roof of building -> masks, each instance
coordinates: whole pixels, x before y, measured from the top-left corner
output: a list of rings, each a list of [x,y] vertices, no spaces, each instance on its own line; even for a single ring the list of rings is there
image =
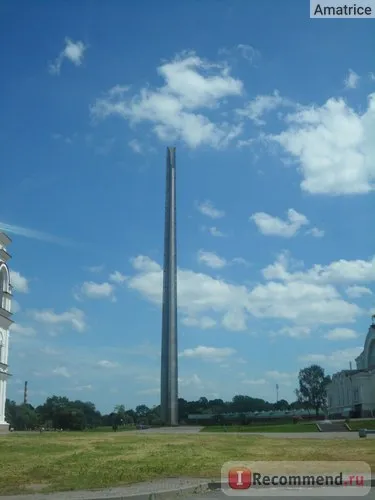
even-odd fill
[[[4,245],[5,246],[11,244],[12,241],[10,237],[3,232],[0,231],[0,243]]]

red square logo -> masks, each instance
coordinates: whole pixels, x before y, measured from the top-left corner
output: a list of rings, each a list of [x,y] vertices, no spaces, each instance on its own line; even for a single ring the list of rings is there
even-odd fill
[[[252,475],[251,470],[245,467],[239,467],[237,468],[231,468],[228,472],[228,484],[231,489],[246,489],[250,488],[251,484]]]

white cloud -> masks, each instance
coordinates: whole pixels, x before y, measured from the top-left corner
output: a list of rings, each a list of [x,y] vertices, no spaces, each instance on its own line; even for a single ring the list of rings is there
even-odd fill
[[[243,117],[249,118],[251,120],[257,125],[265,125],[265,121],[262,118],[265,114],[283,106],[291,106],[292,104],[289,100],[284,98],[280,96],[279,92],[276,89],[272,95],[260,95],[256,96],[253,100],[247,103],[243,109],[237,109],[237,114]]]
[[[104,368],[108,368],[109,369],[118,367],[120,365],[116,362],[114,362],[107,360],[101,360],[97,363],[100,367]]]
[[[34,336],[36,332],[34,328],[26,326],[23,326],[17,323],[13,323],[10,327],[11,334],[15,334],[23,336]]]
[[[138,391],[138,394],[143,395],[158,395],[160,392],[160,388],[158,387],[154,388],[146,389]]]
[[[80,392],[85,391],[89,391],[93,389],[93,386],[90,384],[87,385],[75,386],[68,389],[68,391],[76,391]]]
[[[197,203],[196,206],[197,210],[202,214],[213,219],[216,219],[221,218],[225,216],[225,212],[216,208],[215,207],[211,201],[207,200],[201,203]]]
[[[267,371],[265,374],[266,377],[273,380],[278,383],[284,385],[292,385],[296,383],[298,377],[298,373],[289,373],[281,372],[274,370],[272,371]]]
[[[289,209],[287,213],[287,220],[283,220],[278,217],[274,217],[266,213],[260,212],[253,214],[250,218],[250,220],[254,221],[261,233],[270,236],[279,236],[287,238],[295,236],[302,227],[309,224],[308,219],[304,215],[299,213],[293,209]]]
[[[236,47],[240,52],[243,58],[245,59],[251,63],[253,63],[261,57],[261,55],[259,51],[253,47],[249,45],[245,44],[240,44]]]
[[[111,91],[105,96],[97,100],[91,109],[92,116],[99,118],[104,118],[114,115],[122,117],[133,125],[143,122],[150,122],[153,131],[161,141],[182,140],[191,148],[195,148],[205,143],[215,148],[225,146],[241,132],[241,126],[227,123],[214,123],[204,114],[204,110],[217,107],[219,103],[230,97],[240,96],[243,91],[243,82],[230,76],[230,70],[227,64],[213,64],[203,60],[193,53],[184,53],[170,62],[166,62],[157,68],[158,75],[163,78],[165,82],[163,86],[155,89],[144,87],[136,94],[131,97],[120,94],[113,95]]]
[[[76,297],[79,298],[82,296],[92,299],[100,299],[107,298],[114,299],[114,286],[108,282],[96,283],[91,281],[89,282],[84,282],[80,288],[78,293],[76,293]]]
[[[142,154],[142,151],[143,153],[142,147],[138,140],[134,139],[130,141],[129,141],[128,145],[133,151],[134,152],[138,154]]]
[[[149,257],[141,255],[140,255],[135,258],[130,260],[134,268],[135,269],[144,272],[157,272],[161,271],[161,266],[155,262],[150,259]]]
[[[66,367],[62,366],[62,367],[55,368],[52,373],[55,375],[61,376],[66,378],[70,378],[71,376],[71,375]]]
[[[359,298],[363,296],[364,295],[372,295],[372,291],[369,288],[361,286],[354,285],[346,288],[346,294],[351,298]],[[373,265],[375,265],[375,262],[373,262]]]
[[[336,289],[331,285],[299,280],[288,280],[284,283],[279,283],[272,281],[265,284],[257,284],[252,288],[228,283],[205,274],[183,269],[178,269],[178,303],[180,311],[189,318],[198,318],[202,315],[213,313],[221,315],[221,322],[225,329],[237,331],[246,328],[246,321],[249,315],[258,318],[271,318],[287,320],[294,322],[296,326],[309,326],[321,324],[341,324],[345,322],[352,322],[362,311],[358,306],[349,303],[342,299]],[[161,305],[163,280],[161,266],[147,257],[142,256],[132,260],[136,265],[136,274],[130,277],[127,284],[130,289],[136,290],[145,298],[153,303]],[[288,273],[284,271],[287,278]]]
[[[96,266],[91,266],[87,268],[88,271],[94,273],[98,273],[104,270],[104,265],[100,265]]]
[[[232,348],[222,348],[202,346],[197,346],[196,348],[186,349],[180,353],[179,357],[192,358],[196,358],[207,361],[222,362],[222,360],[235,354],[237,352]]]
[[[120,284],[124,283],[126,281],[127,277],[118,271],[115,271],[109,275],[109,280],[115,283]]]
[[[243,331],[247,328],[246,324],[247,316],[246,312],[240,307],[236,308],[234,306],[233,310],[229,310],[229,311],[225,313],[222,319],[222,326],[228,330],[233,331]]]
[[[10,234],[14,234],[28,238],[54,243],[65,246],[69,246],[73,244],[70,240],[58,237],[39,231],[11,224],[0,222],[0,230]]]
[[[264,379],[247,379],[242,381],[243,384],[252,385],[264,385],[268,383],[268,381]]]
[[[28,280],[18,272],[11,269],[10,274],[10,278],[11,284],[14,288],[15,291],[21,293],[28,293],[29,291]]]
[[[13,314],[18,313],[21,309],[21,308],[18,302],[12,298],[11,307],[12,312]]]
[[[326,265],[315,264],[311,269],[304,271],[288,272],[288,260],[285,255],[281,255],[275,262],[262,270],[263,276],[268,280],[280,280],[290,282],[294,281],[297,282],[324,284],[335,283],[344,284],[352,282],[368,282],[375,281],[375,256],[367,261],[358,259],[350,261],[343,259],[338,260]]]
[[[52,136],[53,139],[56,140],[60,140],[67,144],[72,144],[75,138],[75,136],[71,137],[62,135],[63,134],[57,133],[53,133]]]
[[[336,340],[334,341],[343,340],[354,339],[359,337],[358,333],[351,329],[345,328],[336,328],[327,332],[323,337],[329,340]]]
[[[347,322],[353,322],[358,315],[362,312],[360,308],[343,300],[335,288],[330,285],[321,285],[300,281],[293,281],[286,283],[269,282],[267,285],[258,285],[249,293],[250,303],[249,308],[252,314],[257,317],[269,317],[289,320],[293,321],[302,326],[311,326],[318,323],[325,324],[331,324]]]
[[[208,231],[212,236],[217,237],[225,237],[225,234],[219,230],[218,229],[217,227],[210,227],[209,226]]]
[[[87,46],[81,41],[74,42],[68,38],[65,38],[65,46],[56,59],[55,62],[50,64],[49,68],[49,72],[54,75],[59,75],[63,61],[66,59],[72,63],[76,66],[80,66],[82,64]]]
[[[220,269],[226,266],[227,265],[227,261],[225,259],[220,257],[213,252],[207,252],[203,250],[199,250],[197,257],[199,263],[204,264],[214,269]]]
[[[208,397],[207,390],[210,384],[203,383],[200,377],[196,373],[191,375],[178,377],[178,383],[180,390],[180,396],[187,399],[191,399],[196,396],[195,391],[199,390],[202,395],[203,391]],[[159,377],[157,376],[153,378],[151,382],[154,387],[152,387],[138,391],[137,392],[138,394],[143,395],[155,396],[160,394],[160,386],[155,386],[159,381]]]
[[[188,377],[179,377],[178,380],[179,386],[182,387],[196,386],[201,387],[203,386],[203,382],[197,374],[193,374],[192,376]]]
[[[348,75],[346,77],[344,81],[345,88],[348,89],[353,89],[357,88],[360,78],[358,74],[353,71],[354,70],[349,69]]]
[[[348,106],[344,100],[332,98],[321,106],[300,107],[298,111],[287,116],[288,128],[278,135],[271,135],[267,138],[281,145],[291,157],[296,159],[303,177],[301,184],[302,190],[312,194],[326,194],[330,195],[351,194],[362,194],[372,191],[375,174],[375,143],[373,139],[373,131],[375,127],[375,94],[370,94],[368,100],[368,108],[363,113],[357,112]]]
[[[214,327],[215,325],[216,327],[216,321],[213,319],[207,316],[203,316],[203,317],[196,318],[192,317],[186,317],[182,319],[182,323],[186,326],[191,327],[197,327],[203,330],[209,329]]]
[[[41,323],[58,326],[59,325],[68,325],[78,332],[83,332],[86,328],[86,324],[85,315],[83,311],[79,309],[73,308],[69,310],[60,314],[55,313],[53,310],[49,309],[37,311],[38,310],[31,311],[31,315],[33,319]]]
[[[232,265],[233,264],[237,264],[242,265],[246,267],[248,267],[252,265],[245,259],[241,257],[236,257],[231,260]]]
[[[272,332],[271,336],[273,337],[280,336],[287,336],[291,338],[305,338],[310,336],[311,331],[311,327],[303,326],[287,326],[289,327],[284,327],[277,331],[273,332]]]
[[[319,238],[323,237],[325,235],[325,231],[323,230],[318,229],[317,227],[314,227],[305,232],[308,234],[314,237]]]
[[[314,364],[321,364],[327,367],[338,369],[349,369],[349,363],[354,361],[359,355],[362,351],[364,347],[354,347],[356,348],[351,348],[335,351],[330,354],[310,354],[303,356],[299,356],[299,361],[302,362]]]
[[[52,348],[45,346],[40,349],[40,352],[47,355],[48,356],[59,355],[60,353],[60,352]]]

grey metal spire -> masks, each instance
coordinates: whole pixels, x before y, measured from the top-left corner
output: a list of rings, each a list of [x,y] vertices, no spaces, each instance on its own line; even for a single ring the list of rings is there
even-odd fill
[[[176,239],[176,147],[167,147],[166,170],[166,192],[165,215],[164,254],[163,285],[162,335],[161,368],[161,418],[165,425],[174,426],[178,425],[178,365],[177,324],[177,262]]]

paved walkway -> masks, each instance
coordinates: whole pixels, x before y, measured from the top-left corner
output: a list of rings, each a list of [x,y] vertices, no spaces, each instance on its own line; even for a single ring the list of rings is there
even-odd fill
[[[181,426],[177,427],[171,427],[149,428],[147,429],[136,431],[133,432],[142,433],[147,433],[170,434],[195,434],[200,432],[204,427],[202,426]]]
[[[320,491],[318,495],[313,496],[309,496],[308,491],[301,492],[303,491],[290,492],[287,496],[284,491],[281,495],[279,490],[275,490],[271,493],[268,491],[249,492],[247,489],[246,492],[247,496],[242,496],[242,499],[246,498],[249,499],[253,498],[256,499],[270,497],[287,498],[285,499],[294,498],[304,498],[304,500],[315,500],[318,498],[321,500],[329,500],[333,498],[332,492],[325,494],[324,492]],[[220,490],[201,495],[191,496],[184,499],[187,500],[229,500],[235,498],[235,496],[229,496],[225,494]],[[348,496],[344,491],[337,492],[336,498],[339,498],[356,499],[361,496],[356,492],[356,496]],[[375,500],[375,489],[372,489],[366,496],[366,500]]]
[[[221,479],[183,478],[166,478],[149,482],[140,483],[128,486],[109,488],[104,490],[88,491],[69,491],[58,493],[45,494],[41,493],[20,495],[12,495],[0,496],[0,500],[122,500],[126,499],[133,500],[165,500],[171,500],[179,498],[183,496],[191,496],[197,494],[202,495],[209,490],[208,485],[213,482],[217,485]]]

